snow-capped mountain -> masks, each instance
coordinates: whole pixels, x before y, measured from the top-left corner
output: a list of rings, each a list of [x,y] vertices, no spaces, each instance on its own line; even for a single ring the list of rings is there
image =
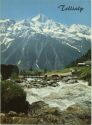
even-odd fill
[[[91,29],[88,27],[84,25],[78,25],[74,24],[70,26],[67,26],[60,23],[56,22],[42,14],[37,15],[37,16],[30,19],[26,19],[24,20],[18,21],[7,19],[0,19],[0,38],[1,54],[2,58],[1,63],[8,64],[17,64],[20,68],[27,69],[32,68],[53,69],[59,69],[63,68],[71,62],[79,57],[85,53],[90,48],[91,38],[91,34],[90,36]]]

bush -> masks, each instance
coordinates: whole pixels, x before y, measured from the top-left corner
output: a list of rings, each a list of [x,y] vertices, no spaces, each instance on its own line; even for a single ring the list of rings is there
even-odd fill
[[[25,112],[26,108],[26,103],[27,105],[26,100],[26,94],[22,88],[18,85],[10,81],[2,81],[1,84],[1,111],[4,112],[14,111],[19,112]]]

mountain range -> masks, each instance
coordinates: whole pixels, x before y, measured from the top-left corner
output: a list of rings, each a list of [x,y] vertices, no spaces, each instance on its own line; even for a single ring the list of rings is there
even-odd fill
[[[21,20],[2,19],[0,19],[0,37],[1,57],[1,63],[4,64],[16,64],[21,69],[28,69],[32,68],[43,69],[47,69],[51,70],[62,69],[69,64],[87,52],[91,47],[91,28],[87,26],[78,24],[73,24],[69,26],[59,23],[49,18],[42,14],[38,14],[38,15],[32,18]]]

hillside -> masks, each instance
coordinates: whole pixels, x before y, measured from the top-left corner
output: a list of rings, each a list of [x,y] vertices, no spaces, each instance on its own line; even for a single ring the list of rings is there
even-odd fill
[[[76,60],[74,61],[69,65],[67,66],[69,67],[73,66],[77,66],[78,63],[82,63],[86,61],[91,61],[91,49],[89,49],[86,54],[85,54]]]

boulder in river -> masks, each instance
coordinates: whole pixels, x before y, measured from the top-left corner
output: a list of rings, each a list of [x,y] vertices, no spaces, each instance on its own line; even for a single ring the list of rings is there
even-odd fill
[[[59,115],[60,113],[59,109],[54,107],[48,107],[50,106],[43,101],[38,101],[33,103],[30,105],[29,115],[30,114],[34,116],[36,115],[39,116],[43,116],[49,114],[55,115]]]

